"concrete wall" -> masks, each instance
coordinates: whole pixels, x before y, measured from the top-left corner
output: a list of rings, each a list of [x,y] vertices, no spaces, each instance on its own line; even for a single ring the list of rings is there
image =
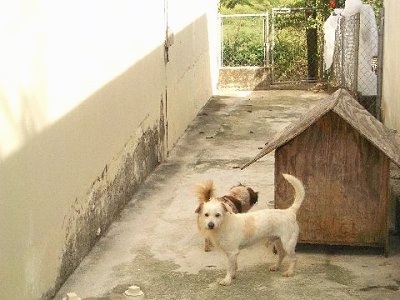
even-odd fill
[[[219,69],[218,88],[222,89],[226,88],[242,90],[260,90],[271,89],[271,73],[269,67],[224,67]]]
[[[382,108],[382,114],[385,125],[400,132],[400,99],[399,101],[400,93],[400,61],[398,57],[399,56],[400,42],[400,28],[399,30],[400,22],[398,16],[398,12],[400,12],[400,1],[396,0],[384,0],[385,19],[384,40],[383,75]]]
[[[217,81],[217,55],[211,48],[217,44],[217,1],[177,0],[117,1],[79,0],[15,0],[3,5],[0,11],[0,38],[2,43],[0,57],[0,299],[46,299],[51,297],[99,238],[149,173],[161,162],[199,110],[211,96]],[[167,27],[169,32],[168,63],[165,48]]]

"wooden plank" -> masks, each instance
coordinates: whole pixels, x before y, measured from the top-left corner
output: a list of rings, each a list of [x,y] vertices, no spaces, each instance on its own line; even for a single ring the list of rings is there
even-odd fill
[[[311,243],[353,245],[364,245],[385,247],[387,240],[387,213],[389,189],[388,183],[389,159],[378,149],[335,113],[331,111],[294,139],[275,150],[275,199],[277,208],[285,208],[292,204],[293,198],[293,190],[280,174],[285,173],[290,173],[302,179],[306,188],[306,198],[299,212],[298,218],[301,230],[299,242]]]
[[[396,165],[400,166],[400,138],[394,131],[389,129],[372,115],[348,93],[344,92],[340,96],[336,105],[333,110],[336,112],[354,128],[378,148],[386,154]]]

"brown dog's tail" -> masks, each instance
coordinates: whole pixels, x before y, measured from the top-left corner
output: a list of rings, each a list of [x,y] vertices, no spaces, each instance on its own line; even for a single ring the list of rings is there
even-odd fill
[[[202,184],[197,185],[195,188],[195,193],[200,203],[208,202],[210,199],[210,198],[214,196],[214,187],[213,182],[212,180],[208,180]]]
[[[295,199],[293,203],[288,209],[293,211],[296,214],[301,205],[304,199],[305,195],[305,190],[303,184],[300,180],[293,176],[288,174],[282,174],[287,181],[292,185],[295,191]]]

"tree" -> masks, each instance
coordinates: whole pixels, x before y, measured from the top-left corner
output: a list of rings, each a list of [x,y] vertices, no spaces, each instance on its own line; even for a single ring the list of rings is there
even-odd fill
[[[246,5],[251,6],[253,5],[251,0],[220,0],[220,6],[223,6],[229,9],[233,9],[236,5]]]
[[[228,9],[232,9],[239,5],[253,7],[260,7],[264,11],[272,7],[309,7],[313,8],[322,9],[343,8],[345,4],[345,0],[220,0],[220,6],[224,7]],[[370,4],[374,9],[376,11],[383,6],[383,0],[362,0],[362,2],[366,4]]]

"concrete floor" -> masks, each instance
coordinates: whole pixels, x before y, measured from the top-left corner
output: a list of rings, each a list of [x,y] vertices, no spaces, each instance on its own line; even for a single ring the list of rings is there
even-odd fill
[[[69,292],[74,292],[83,299],[135,299],[124,296],[123,292],[131,285],[139,286],[147,299],[375,299],[400,299],[400,249],[398,236],[393,236],[388,259],[375,249],[310,246],[298,245],[298,271],[293,278],[283,278],[280,272],[269,272],[268,267],[275,258],[271,250],[260,244],[242,250],[239,256],[239,273],[230,287],[219,286],[218,280],[224,278],[226,259],[217,249],[207,253],[203,252],[203,238],[197,233],[195,208],[198,203],[193,193],[193,186],[207,179],[214,179],[217,194],[222,195],[232,186],[240,182],[253,186],[259,193],[259,202],[253,209],[273,206],[273,183],[274,165],[273,154],[268,155],[242,171],[238,167],[256,155],[264,144],[273,134],[292,122],[325,95],[304,91],[259,91],[254,92],[225,92],[213,98],[197,116],[165,162],[151,175],[122,213],[54,298],[61,299]]]

